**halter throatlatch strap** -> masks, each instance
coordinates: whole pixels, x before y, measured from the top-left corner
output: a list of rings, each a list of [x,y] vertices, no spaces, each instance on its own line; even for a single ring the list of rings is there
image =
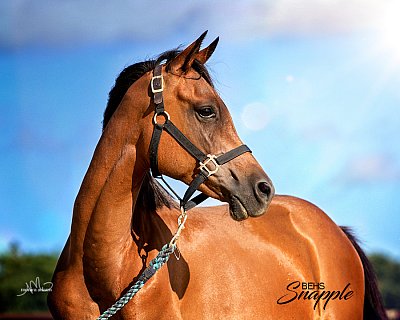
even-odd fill
[[[217,156],[209,154],[207,155],[200,150],[173,124],[168,113],[165,111],[163,97],[164,83],[162,75],[162,65],[158,64],[153,71],[153,76],[151,82],[151,89],[153,93],[153,98],[155,105],[155,111],[153,119],[154,128],[149,148],[150,164],[152,175],[156,178],[163,178],[158,167],[158,148],[162,133],[165,130],[190,154],[199,162],[198,173],[190,184],[183,197],[180,201],[180,206],[186,211],[192,208],[207,199],[209,197],[203,193],[198,194],[195,198],[190,199],[194,193],[209,177],[217,172],[220,166],[247,152],[252,152],[246,145],[242,145],[231,150],[221,155]],[[158,122],[162,116],[164,118],[161,123]],[[172,190],[175,195],[177,193]]]

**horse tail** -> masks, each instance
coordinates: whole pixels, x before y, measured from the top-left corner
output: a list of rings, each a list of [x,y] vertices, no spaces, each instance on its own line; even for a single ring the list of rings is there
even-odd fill
[[[350,227],[341,226],[342,231],[344,232],[356,250],[361,260],[363,266],[364,272],[365,291],[364,298],[364,319],[369,320],[387,320],[388,318],[385,311],[382,298],[379,290],[377,284],[377,279],[373,267],[371,263],[368,259],[365,253],[360,246],[356,237]]]

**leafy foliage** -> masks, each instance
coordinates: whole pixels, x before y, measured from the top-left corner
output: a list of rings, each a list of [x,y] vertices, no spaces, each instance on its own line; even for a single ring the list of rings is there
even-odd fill
[[[5,312],[21,312],[44,311],[48,310],[46,301],[47,293],[43,292],[36,292],[32,293],[28,292],[21,296],[16,296],[22,293],[21,290],[26,288],[26,282],[34,281],[38,276],[42,284],[51,280],[58,256],[50,254],[23,254],[19,251],[18,244],[10,244],[10,248],[8,252],[0,255],[0,313]]]
[[[369,258],[374,267],[378,280],[378,284],[383,298],[385,307],[387,308],[400,309],[400,263],[382,254],[376,253],[369,256]]]

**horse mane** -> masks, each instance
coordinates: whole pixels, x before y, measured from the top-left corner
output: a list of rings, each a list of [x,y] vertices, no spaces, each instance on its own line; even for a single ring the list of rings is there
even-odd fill
[[[178,204],[171,195],[156,179],[151,176],[150,172],[147,172],[142,183],[138,196],[136,203],[135,210],[139,210],[142,212],[152,212],[159,208],[165,206],[170,209],[173,208],[178,208]]]
[[[386,314],[382,297],[378,287],[378,283],[375,271],[372,264],[369,260],[367,256],[361,247],[358,240],[353,231],[350,227],[340,226],[340,227],[350,241],[357,252],[360,259],[362,263],[364,271],[365,294],[364,295],[364,319],[373,319],[388,320]]]
[[[130,86],[146,73],[154,69],[156,66],[164,61],[167,64],[175,58],[181,51],[178,47],[163,53],[154,59],[142,61],[125,67],[115,80],[115,84],[110,91],[106,108],[103,117],[103,132],[106,127],[113,114],[114,114]],[[140,203],[143,209],[154,210],[164,205],[169,208],[176,207],[176,203],[170,194],[147,172],[138,197],[138,203]],[[212,86],[214,85],[206,66],[201,63],[196,59],[192,65],[192,67]]]
[[[103,123],[103,132],[109,121],[121,102],[123,97],[128,90],[130,86],[146,73],[154,69],[159,64],[164,61],[168,64],[171,61],[182,51],[178,48],[164,52],[156,58],[151,60],[147,60],[130,65],[123,69],[116,79],[115,83],[110,92],[106,108],[104,112]],[[213,87],[213,83],[211,77],[205,65],[204,65],[197,60],[195,60],[191,66]]]

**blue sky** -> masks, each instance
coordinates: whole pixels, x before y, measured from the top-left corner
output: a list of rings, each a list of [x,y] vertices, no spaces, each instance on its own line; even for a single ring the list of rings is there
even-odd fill
[[[400,90],[400,48],[396,36],[400,30],[397,14],[400,7],[395,1],[323,0],[307,0],[299,3],[291,0],[263,1],[207,1],[184,3],[177,1],[154,3],[126,1],[109,2],[97,1],[97,8],[88,1],[19,1],[3,1],[0,5],[0,101],[1,114],[0,131],[0,250],[5,250],[10,241],[18,241],[26,251],[60,250],[69,232],[73,202],[101,132],[101,120],[108,93],[117,75],[124,66],[154,56],[163,51],[192,41],[208,28],[208,42],[220,35],[220,43],[209,64],[220,94],[230,109],[240,136],[253,150],[256,157],[274,182],[278,193],[296,195],[317,204],[338,224],[353,226],[368,252],[381,251],[400,259]]]

